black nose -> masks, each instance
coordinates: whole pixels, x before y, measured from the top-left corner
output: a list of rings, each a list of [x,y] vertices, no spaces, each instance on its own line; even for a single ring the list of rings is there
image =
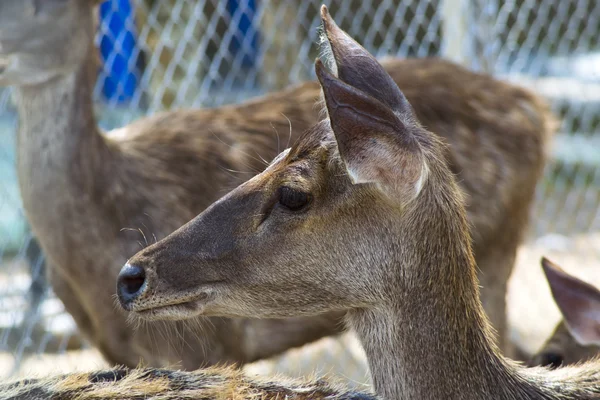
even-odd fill
[[[126,264],[122,269],[119,274],[117,282],[117,293],[122,306],[127,309],[130,302],[134,300],[143,290],[142,290],[145,280],[145,273],[143,268],[134,265]]]

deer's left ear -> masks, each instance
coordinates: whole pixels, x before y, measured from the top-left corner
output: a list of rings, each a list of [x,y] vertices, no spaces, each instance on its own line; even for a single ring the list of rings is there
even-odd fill
[[[409,119],[400,118],[392,109],[377,99],[342,81],[328,72],[319,59],[316,63],[316,73],[322,87],[332,129],[334,133],[341,157],[351,178],[354,183],[375,183],[387,195],[402,202],[410,201],[418,195],[426,178],[427,170],[419,143],[415,134],[421,129]]]

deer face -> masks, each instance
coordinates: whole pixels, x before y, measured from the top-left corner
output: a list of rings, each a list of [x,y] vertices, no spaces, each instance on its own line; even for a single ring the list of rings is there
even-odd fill
[[[323,122],[312,129],[297,146],[277,157],[265,172],[234,190],[193,220],[163,240],[135,255],[121,273],[140,267],[145,279],[137,279],[140,294],[130,300],[120,288],[122,305],[143,317],[178,318],[196,314],[255,316],[268,317],[307,314],[344,308],[344,303],[363,307],[370,299],[356,295],[368,291],[363,282],[368,278],[359,266],[380,261],[368,259],[364,246],[378,246],[356,228],[356,215],[361,215],[365,225],[381,211],[374,207],[365,214],[364,199],[376,200],[372,192],[352,185],[342,166],[333,157],[329,123]],[[361,276],[347,273],[351,267]],[[373,226],[373,230],[384,228]]]
[[[404,256],[405,249],[401,242],[404,221],[408,220],[428,182],[426,155],[431,137],[416,122],[410,106],[394,82],[373,57],[336,26],[324,9],[322,14],[327,38],[330,43],[339,77],[333,76],[318,60],[316,66],[329,117],[306,132],[291,149],[280,154],[264,172],[234,190],[193,220],[166,238],[135,255],[123,269],[119,277],[118,292],[122,307],[147,319],[184,318],[201,314],[214,315],[272,317],[298,316],[351,308],[371,307],[386,298],[385,290],[401,290],[403,273],[392,262]],[[442,160],[441,154],[434,151],[433,160]]]
[[[550,287],[554,299],[564,319],[556,327],[552,335],[544,344],[541,350],[530,361],[529,365],[542,365],[554,368],[564,365],[574,364],[597,357],[600,350],[600,290],[593,286],[565,272],[556,264],[546,258],[542,258],[542,266]]]
[[[550,338],[545,342],[540,351],[533,356],[529,363],[530,366],[546,366],[552,368],[557,368],[562,366],[574,364],[589,360],[599,355],[600,349],[596,344],[584,345],[579,343],[573,336],[565,322],[561,321],[555,328]]]
[[[95,1],[88,0],[3,0],[0,3],[0,85],[29,85],[38,84],[76,69],[84,60],[92,43],[93,28],[92,7]]]

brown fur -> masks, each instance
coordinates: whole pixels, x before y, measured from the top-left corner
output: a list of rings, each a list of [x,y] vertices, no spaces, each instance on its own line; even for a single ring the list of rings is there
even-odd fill
[[[307,399],[321,400],[365,400],[374,399],[373,395],[342,390],[322,380],[314,381],[270,380],[246,377],[238,370],[231,368],[213,368],[192,372],[156,369],[120,369],[63,375],[54,377],[0,384],[0,400],[35,400],[39,399],[66,400],[92,400],[96,399],[117,400],[163,400],[196,399],[238,400],[246,399],[261,400]]]
[[[166,341],[160,326],[148,325],[136,330],[126,323],[126,314],[114,308],[115,281],[119,267],[143,245],[162,238],[203,210],[219,197],[265,167],[259,156],[269,160],[319,118],[313,102],[320,95],[317,83],[311,82],[239,105],[213,109],[175,111],[143,119],[105,136],[98,131],[92,110],[93,62],[91,3],[81,0],[70,0],[52,7],[52,18],[40,19],[48,12],[43,2],[36,18],[24,13],[21,0],[1,1],[0,24],[20,40],[12,42],[0,34],[2,53],[10,65],[0,77],[0,84],[15,85],[19,108],[18,171],[25,210],[34,232],[49,260],[52,286],[85,335],[111,363],[135,366],[142,357],[149,366],[162,366],[180,362],[185,369],[221,362],[242,363],[262,358],[340,330],[340,315],[281,320],[210,319],[191,324],[178,322],[168,325],[176,330]],[[536,183],[542,170],[547,144],[554,126],[546,105],[531,93],[438,59],[390,60],[384,65],[406,94],[423,126],[439,134],[451,146],[445,156],[467,196],[468,219],[473,228],[475,255],[479,265],[484,305],[503,338],[505,329],[504,297],[517,246],[523,234]],[[34,42],[26,51],[19,46]]]

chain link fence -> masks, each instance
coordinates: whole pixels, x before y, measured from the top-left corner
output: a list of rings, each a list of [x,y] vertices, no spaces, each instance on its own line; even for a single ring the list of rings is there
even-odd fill
[[[441,56],[531,88],[547,98],[563,122],[554,147],[553,157],[539,186],[530,237],[542,238],[543,249],[569,248],[570,241],[600,230],[600,3],[595,0],[343,0],[327,1],[336,22],[377,56],[389,55],[407,57]],[[104,130],[121,126],[141,116],[178,107],[211,107],[236,102],[313,77],[313,63],[317,53],[319,0],[107,0],[99,9],[99,26],[96,41],[102,60],[95,93],[99,123]],[[64,351],[85,345],[77,340],[74,323],[48,288],[44,278],[43,256],[31,236],[21,208],[15,169],[16,114],[8,90],[1,90],[0,97],[0,313],[0,365],[5,354],[8,366],[0,374],[13,374],[27,355]],[[357,346],[346,336],[337,345],[321,344],[322,354],[357,371],[349,380],[364,381],[366,372],[360,355],[347,351]],[[296,355],[293,362],[282,358],[268,367],[257,363],[256,369],[294,365],[298,373],[312,371],[315,366],[306,356]],[[590,242],[585,263],[600,263],[599,241]]]

